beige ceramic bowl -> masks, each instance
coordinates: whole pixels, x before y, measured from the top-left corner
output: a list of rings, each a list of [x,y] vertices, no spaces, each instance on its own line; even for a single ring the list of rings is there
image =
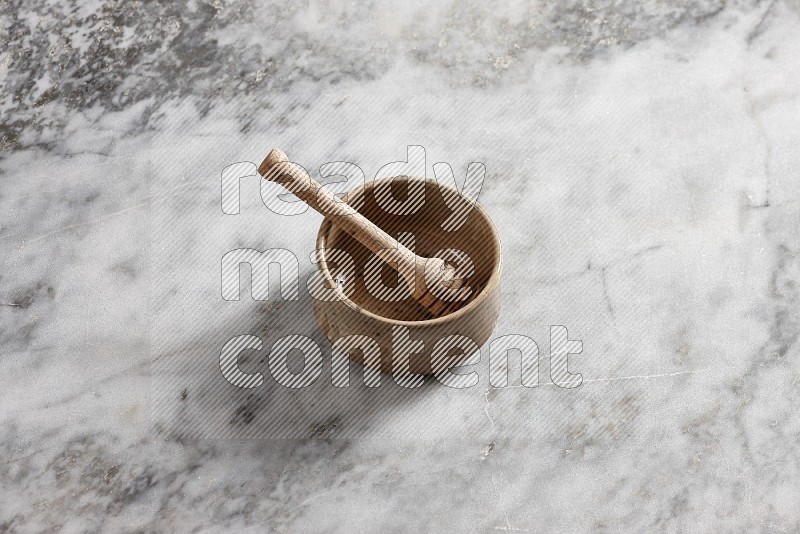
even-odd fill
[[[364,267],[371,254],[366,248],[327,220],[322,223],[317,238],[317,257],[327,287],[335,289],[336,301],[313,300],[313,310],[321,329],[331,341],[354,334],[369,336],[380,345],[380,367],[382,372],[392,372],[392,327],[407,326],[412,339],[424,341],[424,350],[410,357],[410,372],[422,374],[431,374],[431,351],[438,340],[453,334],[469,337],[480,347],[489,337],[496,323],[500,304],[501,244],[497,230],[487,214],[480,206],[474,204],[464,224],[457,230],[450,232],[442,230],[442,224],[452,212],[451,206],[456,202],[467,209],[469,202],[453,189],[441,186],[436,181],[419,178],[398,177],[392,179],[392,188],[397,187],[398,199],[411,181],[424,184],[425,196],[423,207],[412,215],[393,215],[378,206],[374,194],[375,181],[347,193],[346,201],[396,239],[401,232],[414,234],[416,254],[427,257],[444,248],[455,248],[468,253],[475,267],[475,272],[467,281],[473,293],[465,305],[451,314],[433,319],[412,299],[398,302],[385,302],[372,296],[364,283]],[[345,250],[355,261],[355,284],[349,299],[334,280],[327,266],[335,267],[335,258],[328,257],[331,249]],[[397,275],[386,265],[382,273],[386,285],[396,283]],[[361,350],[352,350],[348,357],[364,366],[364,356]],[[456,356],[452,364],[460,359]]]

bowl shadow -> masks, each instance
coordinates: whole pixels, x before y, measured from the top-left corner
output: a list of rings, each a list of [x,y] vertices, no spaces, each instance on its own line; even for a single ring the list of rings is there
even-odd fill
[[[242,291],[242,300],[234,303],[236,311],[210,326],[198,327],[189,340],[178,344],[157,341],[153,343],[152,422],[157,432],[179,440],[197,438],[224,439],[290,439],[350,437],[366,434],[381,434],[395,418],[403,417],[411,405],[433,403],[430,391],[440,385],[429,375],[418,389],[399,386],[390,374],[381,374],[379,387],[366,387],[363,368],[349,359],[349,386],[336,388],[332,382],[331,343],[320,330],[312,312],[311,296],[301,289],[298,300],[288,301],[272,297],[266,301],[253,301],[248,291]],[[317,379],[305,387],[291,388],[279,384],[272,375],[270,367],[271,349],[277,340],[288,335],[300,335],[311,339],[322,352],[322,368]],[[226,380],[220,368],[220,352],[227,341],[241,335],[257,336],[263,342],[260,350],[242,350],[238,357],[239,369],[246,374],[260,373],[264,380],[258,387],[240,388]],[[288,369],[296,374],[303,371],[304,357],[299,350],[292,350],[287,357]],[[404,432],[413,431],[413,422],[404,417],[402,424]],[[301,280],[305,280],[311,269],[301,274]]]

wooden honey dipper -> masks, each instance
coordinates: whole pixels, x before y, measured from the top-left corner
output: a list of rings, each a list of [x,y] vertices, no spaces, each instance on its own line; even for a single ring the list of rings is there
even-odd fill
[[[363,245],[398,272],[412,290],[410,295],[434,317],[440,317],[451,313],[464,305],[465,300],[453,300],[447,297],[463,286],[463,279],[455,278],[456,270],[452,265],[439,258],[427,258],[417,255],[349,205],[311,178],[303,168],[290,162],[284,152],[275,147],[267,156],[258,168],[258,172],[263,178],[280,184]],[[437,292],[446,298],[440,297],[428,290],[438,284]]]

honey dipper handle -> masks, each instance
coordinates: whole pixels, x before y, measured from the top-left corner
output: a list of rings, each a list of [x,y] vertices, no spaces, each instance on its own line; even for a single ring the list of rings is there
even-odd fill
[[[292,193],[354,238],[384,261],[396,269],[413,290],[412,297],[418,298],[425,293],[424,275],[427,259],[418,256],[316,181],[301,167],[288,161],[286,154],[275,147],[257,169],[262,178],[281,184]]]

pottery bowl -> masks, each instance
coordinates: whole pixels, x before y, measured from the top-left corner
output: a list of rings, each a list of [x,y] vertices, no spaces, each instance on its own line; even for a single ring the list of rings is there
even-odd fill
[[[407,346],[414,349],[408,359],[408,372],[427,375],[444,367],[452,367],[465,360],[489,338],[497,320],[500,304],[501,244],[497,230],[486,212],[477,204],[460,195],[456,190],[427,179],[401,176],[382,181],[372,181],[349,192],[344,199],[382,229],[408,246],[413,242],[412,251],[427,258],[444,249],[457,249],[467,254],[474,265],[474,273],[466,280],[471,293],[461,308],[445,316],[433,318],[410,296],[396,302],[375,298],[365,282],[365,273],[381,277],[383,285],[391,287],[398,284],[398,275],[390,266],[381,264],[368,249],[326,219],[320,227],[316,241],[317,259],[324,285],[331,290],[333,297],[327,300],[313,299],[314,314],[324,334],[333,342],[347,336],[367,336],[375,341],[380,349],[379,357],[372,352],[367,364],[388,373],[393,371],[393,350],[404,350],[393,346],[393,331],[397,344],[399,327],[405,327],[411,339],[420,341]],[[421,207],[413,213],[389,213],[376,199],[376,191],[383,201],[386,197],[387,186],[395,200],[425,191]],[[355,265],[347,273],[348,280],[342,276],[342,257],[332,250],[345,251]],[[348,356],[361,365],[365,364],[365,351],[355,348],[347,352]],[[462,225],[453,230],[454,213],[466,214]],[[449,336],[463,336],[475,343],[453,343]],[[447,359],[440,358],[448,348]],[[432,364],[432,352],[437,356]],[[372,260],[373,267],[365,269]]]

